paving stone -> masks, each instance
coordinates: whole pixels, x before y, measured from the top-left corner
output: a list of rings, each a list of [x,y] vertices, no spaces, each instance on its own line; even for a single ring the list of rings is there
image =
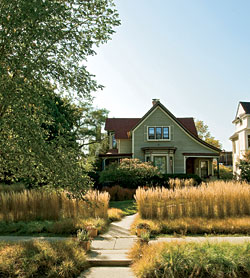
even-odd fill
[[[93,267],[91,268],[80,275],[79,278],[135,278],[135,277],[132,271],[129,267]]]

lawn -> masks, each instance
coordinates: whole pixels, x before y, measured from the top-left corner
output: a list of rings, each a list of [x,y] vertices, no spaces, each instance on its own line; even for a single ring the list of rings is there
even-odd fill
[[[122,210],[125,216],[130,215],[137,213],[137,211],[136,202],[133,200],[126,200],[124,201],[111,201],[109,205],[111,209],[112,208],[116,208]]]

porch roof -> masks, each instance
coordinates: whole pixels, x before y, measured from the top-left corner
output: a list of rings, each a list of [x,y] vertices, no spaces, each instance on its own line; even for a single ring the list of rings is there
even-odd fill
[[[106,158],[112,158],[110,157],[115,158],[119,158],[132,157],[132,153],[108,153],[104,154],[99,154],[99,157]]]
[[[177,148],[175,147],[142,147],[141,150],[144,151],[159,150],[168,150],[168,151],[170,150],[174,152],[175,152]]]
[[[181,153],[185,156],[200,157],[210,157],[208,156],[213,157],[219,157],[220,155],[221,154],[211,153]]]

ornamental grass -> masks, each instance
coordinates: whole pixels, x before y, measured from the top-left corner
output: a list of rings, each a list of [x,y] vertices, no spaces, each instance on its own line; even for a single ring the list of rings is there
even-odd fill
[[[92,190],[87,193],[84,200],[69,198],[65,192],[52,192],[37,190],[25,190],[21,192],[12,192],[0,193],[0,221],[23,221],[46,220],[56,220],[72,218],[88,218],[90,217],[95,218],[97,217],[106,219],[108,216],[109,194],[105,192],[92,191]]]
[[[31,241],[15,243],[0,242],[0,278],[32,278],[37,277],[44,278],[42,277],[52,278],[56,277],[65,278],[74,278],[79,276],[88,266],[86,254],[76,241],[70,240],[65,241],[57,241],[53,242],[43,241]]]
[[[217,218],[222,219],[228,217],[250,216],[250,184],[243,182],[243,183],[232,181],[229,182],[219,181],[214,182],[204,183],[197,187],[190,186],[180,187],[176,187],[171,189],[167,189],[162,187],[152,188],[144,189],[146,188],[138,188],[135,195],[139,214],[142,219],[174,219],[186,217],[194,217]]]
[[[181,243],[173,242],[171,243],[160,243],[141,246],[140,244],[135,244],[131,250],[129,256],[133,261],[132,268],[137,278],[220,278],[243,278],[250,277],[250,243],[237,244],[223,243]]]

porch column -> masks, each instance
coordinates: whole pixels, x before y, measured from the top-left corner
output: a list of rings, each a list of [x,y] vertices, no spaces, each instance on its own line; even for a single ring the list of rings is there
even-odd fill
[[[217,158],[217,176],[218,180],[220,177],[220,173],[219,162],[219,158]]]
[[[184,157],[184,174],[186,174],[186,161],[187,157],[185,155]]]
[[[106,159],[108,158],[104,158],[102,162],[102,170],[105,170],[106,164]]]

